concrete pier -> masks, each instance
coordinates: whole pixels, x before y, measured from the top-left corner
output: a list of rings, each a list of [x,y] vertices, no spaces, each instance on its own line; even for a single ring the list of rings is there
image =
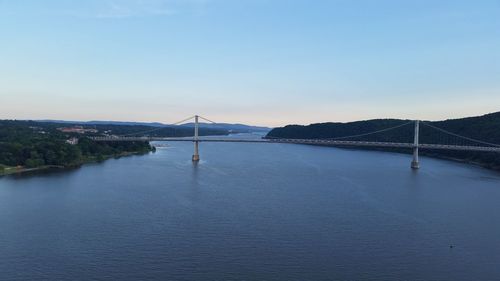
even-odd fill
[[[419,169],[420,167],[418,157],[418,147],[416,148],[414,148],[413,153],[413,159],[411,163],[411,168],[414,169]]]
[[[198,141],[194,141],[194,153],[192,157],[192,161],[194,162],[198,162],[200,160],[199,151],[199,143]]]

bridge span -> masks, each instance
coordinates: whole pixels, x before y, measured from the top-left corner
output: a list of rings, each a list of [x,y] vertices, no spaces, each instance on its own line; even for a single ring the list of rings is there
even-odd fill
[[[194,137],[165,137],[143,136],[132,136],[128,135],[116,136],[103,136],[91,137],[92,140],[99,142],[145,141],[190,142],[194,142],[194,153],[191,159],[195,162],[200,161],[199,150],[199,142],[219,142],[242,143],[252,143],[275,144],[277,143],[319,145],[342,147],[369,147],[392,148],[404,148],[413,149],[413,158],[410,166],[414,169],[419,169],[419,149],[440,150],[470,151],[485,152],[493,152],[500,153],[500,145],[486,142],[465,137],[428,125],[438,130],[460,138],[465,139],[473,143],[473,145],[440,144],[426,143],[419,143],[420,120],[412,121],[414,124],[414,129],[413,142],[364,141],[341,140],[343,139],[371,135],[392,130],[411,123],[411,122],[382,130],[351,136],[346,136],[338,138],[326,139],[311,139],[277,138],[245,139],[238,138],[212,137],[200,137],[198,133],[199,131],[199,118],[203,119],[212,123],[216,123],[195,114],[195,116],[180,122],[184,122],[194,118]],[[147,132],[163,129],[158,128]]]
[[[359,141],[337,141],[333,140],[311,139],[248,139],[215,138],[214,138],[199,138],[197,142],[218,142],[241,143],[278,143],[301,144],[337,146],[375,147],[409,148],[413,148],[416,146],[412,143],[375,142]],[[150,141],[193,142],[197,141],[193,138],[148,137],[91,137],[92,140],[100,142],[103,141],[109,142],[110,141]],[[492,147],[470,146],[449,145],[433,144],[418,144],[418,148],[425,149],[456,150],[463,151],[500,152],[500,148]]]

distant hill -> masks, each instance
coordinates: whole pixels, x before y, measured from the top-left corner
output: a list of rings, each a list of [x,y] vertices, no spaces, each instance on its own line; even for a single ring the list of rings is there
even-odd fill
[[[191,127],[183,126],[171,126],[163,125],[159,126],[145,125],[140,124],[152,124],[150,123],[131,122],[95,121],[84,122],[72,121],[50,120],[41,121],[43,120],[39,120],[37,121],[17,121],[20,122],[31,122],[37,126],[58,128],[56,127],[64,127],[76,125],[81,126],[87,129],[94,129],[98,130],[98,135],[103,133],[111,135],[128,135],[141,136],[164,137],[184,137],[191,136],[195,133]],[[199,132],[200,136],[228,135],[230,130],[206,128],[200,128]]]
[[[335,138],[365,133],[405,124],[411,120],[391,119],[374,119],[370,120],[342,123],[334,122],[311,124],[306,126],[298,125],[288,125],[284,127],[276,128],[272,129],[266,136],[266,138],[302,138],[306,139],[323,138]],[[496,144],[500,144],[500,112],[496,112],[481,116],[430,122],[425,122],[431,125],[460,135]],[[490,168],[500,170],[500,155],[497,153],[453,151],[433,151],[425,150],[420,153],[426,155],[475,163]],[[364,137],[358,140],[369,141],[385,141],[412,142],[413,132],[413,125],[406,125],[396,130],[385,133]],[[456,140],[425,126],[420,126],[420,143],[444,143]],[[410,151],[402,149],[377,149],[404,152],[410,152]]]
[[[55,120],[47,119],[45,120],[34,120],[37,122],[55,123],[64,124],[68,124],[89,125],[110,125],[131,126],[141,126],[162,127],[167,127],[169,126],[158,122],[139,122],[117,121],[96,121],[98,120],[92,121],[79,121],[59,120]]]
[[[45,122],[65,124],[92,125],[109,125],[132,126],[140,126],[163,127],[177,127],[157,122],[138,122],[116,121],[78,121],[56,120],[36,120],[39,122]],[[200,128],[213,129],[220,131],[221,130],[229,131],[233,133],[239,133],[262,132],[269,132],[272,128],[255,126],[240,124],[218,123],[217,124],[203,123],[199,123]],[[195,123],[186,123],[178,127],[193,127]]]

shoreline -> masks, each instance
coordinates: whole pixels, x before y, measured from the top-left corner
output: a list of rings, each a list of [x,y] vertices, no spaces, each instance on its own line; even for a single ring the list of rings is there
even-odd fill
[[[45,165],[38,167],[29,168],[25,167],[5,167],[5,169],[0,172],[0,178],[5,176],[14,175],[21,175],[28,174],[36,172],[54,170],[59,170],[57,171],[68,169],[78,168],[86,164],[103,162],[113,158],[117,159],[118,158],[130,156],[135,155],[141,155],[149,153],[153,151],[147,151],[145,152],[123,152],[118,154],[112,155],[103,156],[103,159],[99,159],[96,156],[90,157],[78,163],[71,165],[66,166],[56,165]]]
[[[56,165],[45,165],[43,166],[31,168],[27,168],[22,166],[20,167],[7,167],[2,171],[0,171],[0,177],[9,175],[13,175],[26,173],[40,171],[52,169],[61,169],[68,168],[68,167]]]

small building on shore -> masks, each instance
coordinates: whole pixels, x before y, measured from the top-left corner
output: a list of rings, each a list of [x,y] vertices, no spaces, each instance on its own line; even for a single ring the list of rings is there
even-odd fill
[[[66,143],[73,145],[77,145],[79,140],[77,139],[79,138],[73,137],[65,141],[68,142]]]

